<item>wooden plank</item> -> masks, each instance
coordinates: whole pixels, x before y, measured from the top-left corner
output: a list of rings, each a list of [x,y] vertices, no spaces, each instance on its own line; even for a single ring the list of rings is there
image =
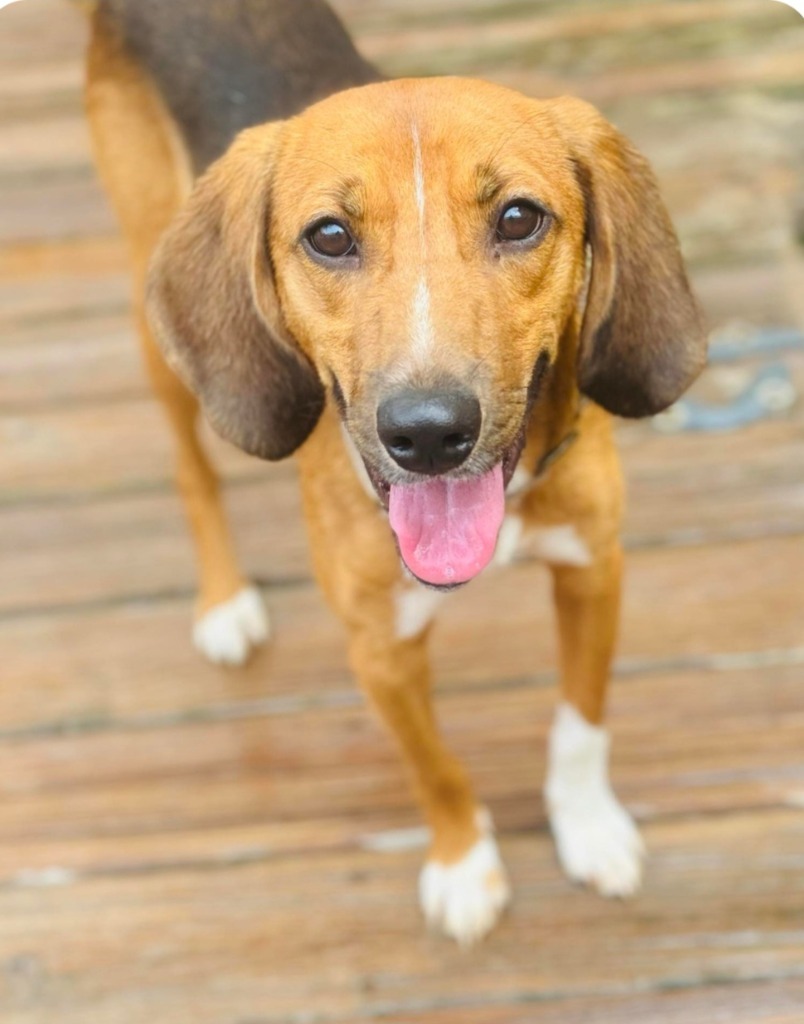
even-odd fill
[[[37,60],[47,61],[51,59],[63,57],[65,51],[75,54],[79,53],[86,37],[86,19],[77,13],[74,3],[61,3],[56,0],[26,0],[26,3],[13,3],[0,12],[0,66],[6,68],[27,65],[35,52]]]
[[[53,281],[48,279],[57,276],[75,278],[79,280],[89,277],[97,277],[108,287],[117,280],[117,275],[127,274],[127,262],[123,241],[117,234],[65,240],[51,239],[38,243],[19,243],[0,247],[0,278],[13,278],[16,285],[22,281],[35,281],[46,294]],[[4,301],[3,313],[8,316],[8,323],[13,322]],[[3,299],[10,298],[3,293]]]
[[[756,263],[752,260],[743,265],[724,265],[719,262],[713,266],[698,266],[691,272],[691,279],[695,291],[706,313],[708,323],[713,327],[734,321],[760,325],[797,322],[789,286],[777,260]]]
[[[731,1024],[799,1024],[804,1003],[804,982],[784,980],[755,983],[736,980],[725,984],[709,983],[700,987],[646,994],[612,995],[595,995],[591,997],[546,999],[530,1002],[512,995],[510,1006],[486,1004],[478,1008],[464,1007],[407,1012],[401,1016],[394,1014],[384,1019],[389,1024],[476,1024],[646,1024],[697,1024],[701,1022],[727,1022]]]
[[[421,37],[414,40],[426,44],[428,38],[446,41],[448,30],[465,29],[482,33],[484,38],[503,39],[526,29],[536,38],[552,40],[620,35],[649,27],[658,33],[664,30],[728,19],[743,23],[779,26],[793,22],[765,6],[762,0],[709,0],[691,5],[656,2],[647,7],[633,0],[602,3],[591,0],[576,0],[570,5],[553,0],[541,0],[536,9],[531,0],[509,0],[504,5],[488,0],[438,0],[434,4],[422,0],[334,0],[332,4],[359,37],[394,46],[391,30],[421,31]],[[664,45],[671,47],[677,42],[677,33],[674,38],[660,40]]]
[[[258,698],[274,692],[284,697],[310,694],[333,685],[352,688],[346,667],[342,630],[336,620],[325,612],[320,596],[311,588],[286,588],[267,595],[276,637],[246,668],[231,672],[208,665],[190,645],[191,595],[179,600],[143,601],[93,610],[84,608],[71,615],[43,616],[0,622],[0,649],[3,653],[3,685],[0,689],[0,719],[7,728],[44,721],[77,723],[109,720],[110,715],[171,714],[180,709]]]
[[[16,884],[54,869],[85,875],[191,865],[238,863],[245,858],[294,856],[297,851],[371,848],[388,831],[420,824],[395,747],[352,692],[328,707],[270,700],[221,706],[206,719],[165,719],[85,733],[21,737],[0,747],[3,811],[0,821],[0,884]],[[615,688],[611,721],[615,737],[612,775],[619,793],[644,822],[697,815],[757,811],[804,804],[804,772],[799,755],[804,736],[804,706],[799,687],[800,665],[719,672],[668,672],[622,680]],[[546,830],[539,788],[544,774],[546,735],[556,697],[553,687],[501,679],[485,690],[443,689],[437,708],[449,743],[467,765],[482,799],[492,807],[501,833]]]
[[[0,118],[0,186],[5,190],[11,184],[26,178],[41,181],[50,178],[93,174],[89,162],[89,133],[83,111],[77,109],[69,112],[57,111],[49,116],[25,121]]]
[[[43,326],[66,326],[71,323],[110,316],[127,317],[130,306],[131,281],[127,272],[121,268],[100,275],[86,274],[80,269],[74,274],[66,272],[75,254],[80,261],[80,253],[71,244],[55,248],[60,266],[36,274],[28,273],[15,277],[0,275],[0,325],[12,348],[15,334],[22,331],[39,329]]]
[[[220,1020],[298,1021],[300,1012],[323,1022],[374,1018],[440,1006],[454,1008],[527,1001],[676,989],[726,979],[795,979],[801,970],[804,875],[801,871],[802,827],[800,812],[715,817],[703,822],[663,822],[647,830],[654,857],[651,879],[643,895],[629,904],[607,902],[573,889],[557,876],[553,853],[545,836],[505,837],[502,844],[517,895],[509,916],[487,946],[467,954],[444,940],[423,933],[413,894],[420,852],[310,855],[242,865],[236,870],[185,870],[89,879],[47,889],[20,887],[0,891],[0,958],[18,968],[4,984],[10,1024],[41,1024],[43,1018],[67,1024],[169,1021],[173,1024],[219,1024]]]
[[[266,595],[275,626],[275,639],[246,669],[229,672],[204,664],[188,641],[192,598],[134,601],[116,605],[10,618],[0,621],[0,636],[5,684],[0,690],[0,719],[9,728],[61,723],[112,722],[143,715],[175,713],[266,696],[296,699],[352,687],[346,667],[342,629],[311,584],[271,588]],[[800,581],[803,572],[804,546],[796,536],[686,549],[647,549],[631,554],[627,571],[619,661],[621,671],[631,673],[667,665],[719,664],[726,654],[751,661],[769,650],[787,651],[794,661],[801,656]],[[555,661],[554,627],[547,575],[538,564],[523,564],[489,575],[447,600],[434,637],[437,677],[443,685],[486,686],[495,679],[521,678],[552,671]],[[490,616],[489,608],[505,610]]]
[[[82,407],[18,413],[0,414],[0,474],[4,479],[3,498],[4,502],[47,498],[56,495],[76,495],[89,491],[100,493],[116,490],[142,489],[165,484],[172,479],[173,442],[156,402],[148,394],[121,401],[105,401]],[[225,474],[235,476],[255,476],[263,464],[227,444],[208,431],[207,446]]]
[[[0,193],[0,244],[22,241],[39,241],[49,238],[61,239],[108,233],[116,229],[115,221],[92,171],[82,169],[73,173],[55,177],[43,182],[6,183]]]
[[[0,345],[0,408],[5,413],[24,413],[34,408],[78,404],[147,397],[148,391],[139,350],[128,315],[102,314],[39,323],[23,331],[5,332]]]
[[[5,61],[0,65],[0,119],[4,125],[19,120],[51,116],[58,112],[74,114],[81,104],[84,78],[82,62],[78,59],[79,49],[63,46],[60,54],[46,61],[38,53],[33,54],[29,39],[20,43],[18,49],[33,59],[26,65],[11,64]]]
[[[381,67],[392,77],[434,74],[465,75],[490,79],[530,96],[547,98],[570,94],[579,96],[603,108],[637,94],[656,97],[676,93],[727,93],[733,90],[750,88],[769,91],[800,86],[803,48],[799,45],[792,51],[750,53],[748,61],[745,53],[735,57],[713,57],[704,63],[694,59],[671,61],[647,67],[617,69],[616,63],[582,78],[568,72],[542,70],[538,64],[539,56],[525,48],[518,52],[485,55],[474,50],[432,52],[413,60],[409,54],[397,61],[386,59]],[[546,42],[543,52],[548,54],[551,44]],[[630,42],[630,46],[639,46],[640,40]],[[369,57],[372,51],[364,46]]]
[[[195,585],[195,567],[188,529],[178,497],[171,492],[144,492],[66,504],[52,504],[34,508],[12,506],[0,512],[0,556],[7,572],[0,580],[0,613],[87,602],[117,602],[147,595],[189,593]],[[243,479],[227,493],[227,506],[244,563],[251,575],[273,586],[286,580],[308,579],[310,574],[298,483],[292,466],[273,472],[259,466],[256,480]]]
[[[550,96],[574,93],[604,105],[628,96],[691,91],[728,90],[749,85],[768,86],[801,82],[801,56],[795,49],[797,24],[794,15],[755,0],[739,5],[716,2],[692,5],[654,4],[648,9],[634,4],[579,6],[555,13],[523,9],[522,15],[481,24],[467,23],[462,14],[439,26],[430,19],[389,27],[387,21],[356,33],[362,51],[392,75],[431,74],[471,74],[494,79],[531,95]]]
[[[695,100],[685,90],[673,95],[661,90],[652,103],[636,81],[623,100],[606,106],[606,113],[639,147],[655,167],[663,198],[671,213],[694,284],[707,268],[765,262],[776,263],[778,277],[785,250],[779,239],[788,222],[783,195],[794,187],[800,160],[793,141],[804,129],[804,112],[792,103],[775,108],[779,122],[774,126],[734,96]],[[784,322],[790,318],[790,302],[782,302],[771,318],[772,323]],[[754,323],[761,308],[748,307],[748,319]],[[724,318],[731,322],[739,315],[735,309],[727,310]],[[778,281],[772,290],[780,293],[784,281]],[[758,205],[765,209],[765,217],[758,212]]]
[[[411,18],[407,25],[386,15],[374,30],[356,25],[358,39],[368,55],[381,63],[391,60],[435,62],[452,48],[453,52],[462,48],[482,63],[485,49],[509,55],[510,51],[540,43],[555,47],[570,40],[592,39],[598,42],[597,53],[608,54],[608,49],[600,41],[627,40],[634,35],[652,32],[655,43],[651,52],[632,50],[628,55],[633,65],[655,62],[657,46],[661,54],[689,48],[689,41],[684,30],[729,21],[732,27],[732,48],[737,30],[755,28],[748,40],[756,44],[757,29],[768,32],[790,30],[794,20],[756,0],[703,0],[693,5],[656,1],[648,8],[631,4],[600,4],[596,7],[573,5],[559,14],[524,8],[520,14],[490,18],[481,26],[468,17],[464,6],[451,8],[452,17],[438,25],[429,16],[419,28]],[[566,45],[563,49],[563,61],[569,64]]]

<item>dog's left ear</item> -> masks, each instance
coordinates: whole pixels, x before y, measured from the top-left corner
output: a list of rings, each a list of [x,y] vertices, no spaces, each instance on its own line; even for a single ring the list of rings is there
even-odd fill
[[[586,204],[586,241],[592,252],[592,266],[578,356],[579,389],[607,410],[621,416],[634,417],[653,415],[673,403],[695,379],[706,362],[706,336],[700,311],[687,280],[676,236],[649,164],[621,134],[590,105],[577,99],[563,98],[547,104],[571,150],[575,173]]]
[[[270,185],[282,123],[275,123],[243,131],[224,155],[199,179],[189,198],[164,235],[151,262],[147,293],[147,312],[154,334],[171,368],[199,398],[203,410],[218,433],[251,454],[270,460],[285,458],[303,443],[318,422],[324,403],[324,390],[313,368],[285,327],[274,282],[269,252]]]

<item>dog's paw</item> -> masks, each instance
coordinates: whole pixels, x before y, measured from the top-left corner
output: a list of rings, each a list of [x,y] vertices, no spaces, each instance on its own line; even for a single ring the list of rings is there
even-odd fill
[[[229,600],[212,608],[197,620],[193,629],[193,640],[196,647],[207,659],[216,664],[241,665],[246,661],[253,647],[260,645],[269,637],[270,631],[268,616],[259,592],[255,587],[250,586],[243,589]]]
[[[571,880],[594,886],[603,896],[624,897],[634,894],[640,887],[645,847],[633,820],[614,795],[608,780],[609,737],[605,730],[588,722],[570,705],[564,703],[558,710],[550,736],[548,776],[545,791],[548,814],[561,865]]]
[[[482,836],[460,861],[446,865],[432,859],[427,862],[421,873],[419,887],[421,905],[429,926],[440,930],[463,946],[468,946],[480,940],[493,928],[510,899],[509,882],[494,838],[490,830]]]
[[[582,806],[572,801],[567,804],[556,803],[551,807],[549,816],[560,862],[566,874],[574,881],[594,886],[605,897],[628,897],[638,891],[641,883],[645,846],[633,820],[612,794],[598,794],[595,804]]]

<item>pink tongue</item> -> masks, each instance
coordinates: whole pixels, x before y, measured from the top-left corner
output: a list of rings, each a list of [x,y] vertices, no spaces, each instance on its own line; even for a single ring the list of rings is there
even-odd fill
[[[467,581],[477,575],[491,560],[504,514],[504,492],[502,467],[499,463],[494,469],[480,477],[461,479],[435,477],[430,481],[404,486],[391,484],[389,506],[390,524],[397,537],[402,558],[413,574],[425,582],[438,585],[455,584]]]

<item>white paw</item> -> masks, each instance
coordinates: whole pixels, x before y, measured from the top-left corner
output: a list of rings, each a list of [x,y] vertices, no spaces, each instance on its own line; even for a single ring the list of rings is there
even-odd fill
[[[640,835],[630,816],[612,794],[599,794],[595,805],[582,807],[572,804],[554,804],[550,810],[550,822],[557,848],[559,859],[565,872],[572,880],[594,886],[602,895],[609,897],[626,897],[634,894],[641,885],[645,847]]]
[[[419,886],[420,902],[428,924],[439,929],[463,946],[469,946],[484,937],[493,927],[510,899],[510,888],[494,837],[490,832],[483,835],[460,861],[447,865],[434,860],[428,861],[421,872]]]
[[[548,755],[548,775],[545,792],[550,823],[562,867],[572,880],[595,886],[602,895],[616,897],[631,896],[640,887],[645,848],[638,831],[631,818],[615,797],[608,780],[609,737],[605,730],[588,722],[568,703],[559,707],[550,735]]]
[[[268,638],[270,631],[268,616],[259,592],[255,587],[251,586],[243,589],[231,599],[214,607],[197,620],[193,629],[193,640],[196,647],[206,658],[216,664],[241,665],[246,661],[253,647],[262,643]]]

